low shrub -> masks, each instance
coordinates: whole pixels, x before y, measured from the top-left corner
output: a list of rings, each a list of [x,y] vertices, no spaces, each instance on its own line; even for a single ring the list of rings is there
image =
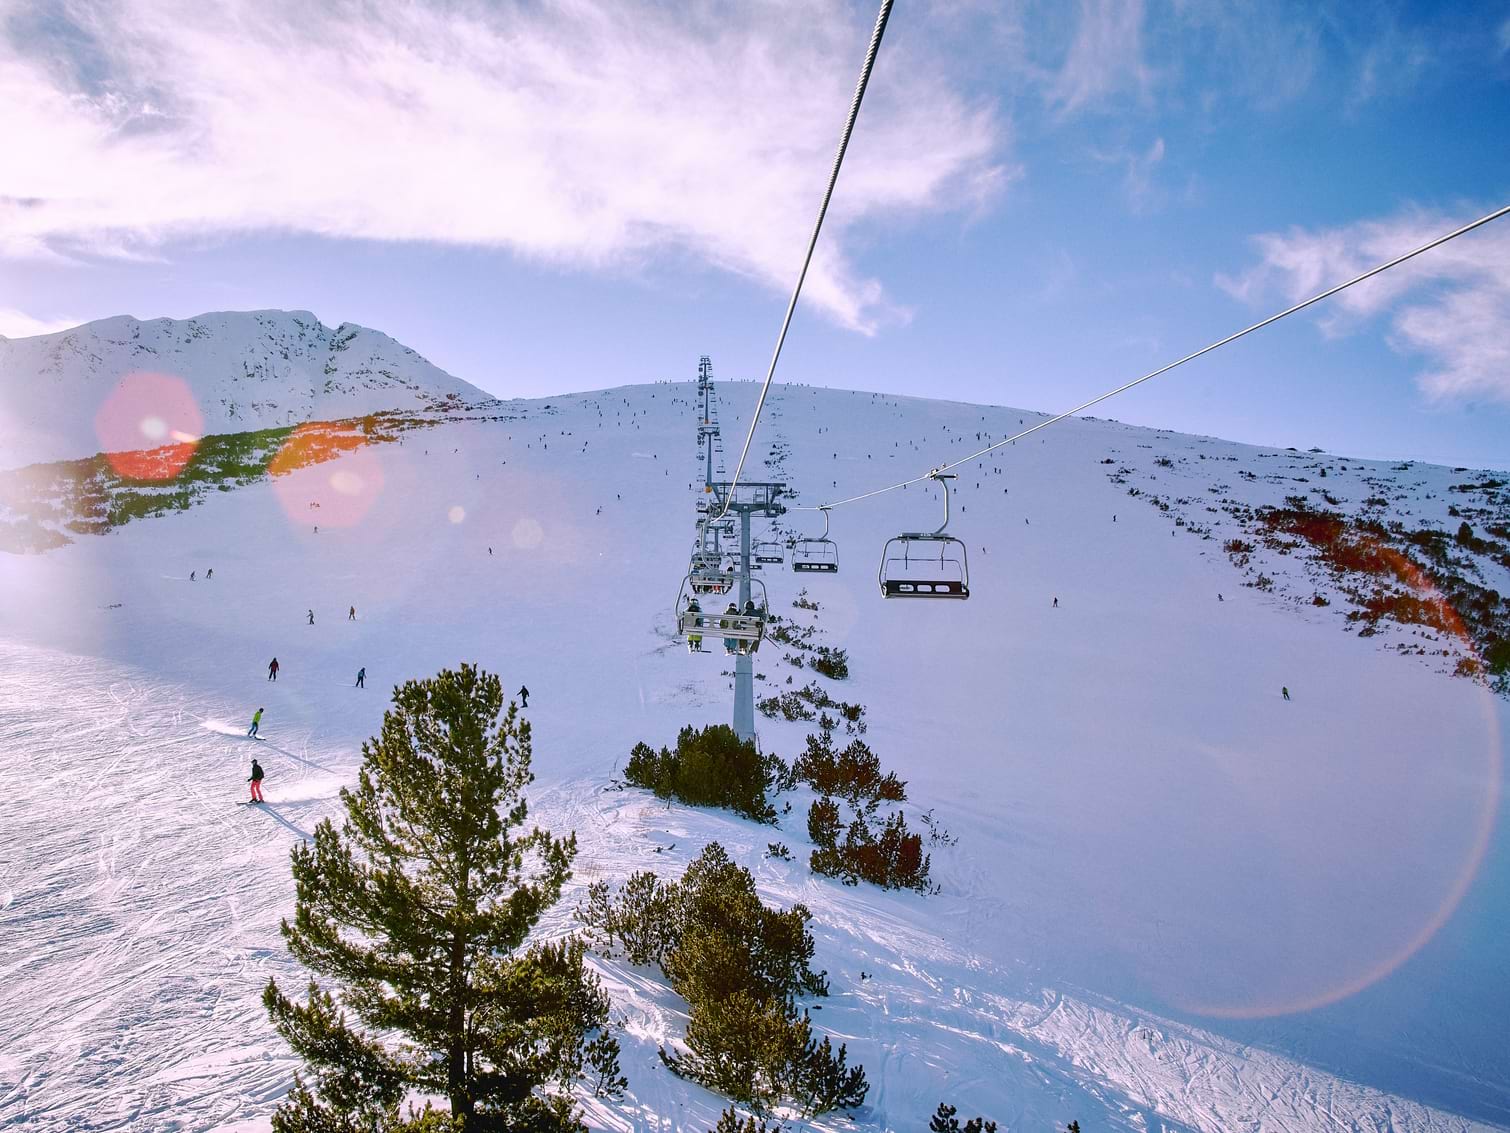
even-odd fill
[[[826,973],[812,971],[813,939],[806,925],[811,915],[801,903],[786,910],[767,908],[758,897],[751,873],[734,863],[719,844],[711,843],[676,882],[662,882],[650,873],[635,873],[616,894],[603,882],[593,885],[578,913],[596,947],[609,956],[618,945],[636,962],[655,962],[691,1009],[683,1052],[660,1051],[663,1061],[675,1072],[763,1113],[783,1101],[810,1115],[860,1105],[868,1089],[862,1067],[847,1067],[847,1049],[813,1037],[809,1015],[795,1006],[799,995],[827,995]],[[743,1129],[730,1110],[731,1127]]]
[[[864,815],[857,815],[848,827],[843,842],[838,842],[833,820],[837,818],[837,808],[825,809],[816,817],[814,812],[825,802],[832,808],[832,801],[819,799],[809,811],[809,832],[818,848],[811,854],[810,865],[813,872],[838,878],[851,885],[863,880],[884,888],[910,889],[926,893],[932,888],[928,877],[932,858],[921,851],[921,835],[909,831],[901,812],[892,813],[877,832],[873,832]]]
[[[893,772],[882,773],[879,759],[862,740],[855,739],[841,751],[835,752],[831,732],[824,731],[808,736],[805,751],[792,762],[793,777],[808,784],[821,795],[845,798],[855,809],[871,812],[883,801],[901,802],[906,800],[905,785]]]
[[[847,651],[841,648],[825,646],[818,646],[815,650],[815,655],[811,662],[811,668],[823,675],[835,680],[846,680],[849,675]]]
[[[930,1133],[995,1133],[998,1124],[980,1117],[968,1119],[962,1127],[956,1115],[956,1107],[941,1102],[937,1110],[930,1120],[928,1127]],[[1077,1125],[1074,1133],[1079,1133]]]
[[[773,779],[773,762],[761,756],[752,741],[741,741],[730,726],[719,724],[698,730],[688,725],[679,732],[674,752],[664,747],[658,752],[642,741],[634,746],[624,769],[625,781],[653,791],[658,797],[675,799],[689,805],[723,807],[760,822],[774,822],[776,813],[765,795]]]

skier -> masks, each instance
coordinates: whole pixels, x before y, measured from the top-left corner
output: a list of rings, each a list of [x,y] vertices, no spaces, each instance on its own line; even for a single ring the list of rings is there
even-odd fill
[[[365,688],[365,667],[361,667],[357,674],[355,687],[360,688]]]
[[[196,571],[191,570],[190,578],[191,582],[196,580]]]
[[[700,652],[703,638],[699,625],[694,622],[694,627],[688,631],[688,644],[689,652]],[[699,603],[694,596],[689,602],[686,610],[687,614],[700,615],[702,611]]]
[[[1056,595],[1053,599],[1052,606],[1054,608],[1058,608],[1059,605],[1058,600]]]
[[[1291,698],[1287,686],[1282,686],[1282,693],[1284,701],[1289,701]]]
[[[528,701],[529,691],[527,687],[522,685],[517,695],[521,698],[521,705],[524,709],[528,707]]]
[[[1224,598],[1221,592],[1219,592],[1218,596],[1219,602],[1224,602]]]
[[[254,713],[249,729],[247,733],[248,737],[256,738],[260,723],[264,710],[261,706]]]
[[[251,767],[251,774],[248,780],[250,784],[251,798],[251,803],[262,803],[261,784],[264,777],[264,772],[257,760],[254,757]]]
[[[732,602],[728,606],[724,616],[720,621],[720,628],[726,629],[731,628],[733,624],[729,616],[738,617],[738,605]],[[738,645],[737,639],[725,637],[723,643],[727,654],[731,655],[736,653]]]
[[[349,608],[349,615],[348,620],[356,620],[356,617],[354,605]]]
[[[276,681],[279,668],[279,663],[275,656],[270,662],[268,668],[268,681]]]
[[[311,627],[315,624],[314,615],[312,609],[309,609],[307,615],[308,619],[308,623]]]
[[[213,577],[213,568],[208,568],[206,575],[207,580],[211,580]]]

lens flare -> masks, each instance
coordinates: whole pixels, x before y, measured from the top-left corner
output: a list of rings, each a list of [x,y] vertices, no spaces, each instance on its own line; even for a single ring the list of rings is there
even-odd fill
[[[123,376],[98,411],[95,420],[96,436],[110,466],[118,475],[131,480],[162,481],[178,477],[195,453],[203,428],[203,418],[192,393],[184,381],[172,375],[140,371]]]
[[[459,505],[454,505],[448,509],[447,516],[449,520],[452,524],[459,524],[463,522],[466,517],[466,512],[464,508]]]
[[[1289,898],[1285,907],[1276,911],[1270,945],[1275,967],[1246,989],[1191,991],[1197,980],[1189,973],[1165,987],[1170,999],[1185,1010],[1220,1018],[1254,1019],[1314,1010],[1344,1000],[1387,978],[1421,951],[1449,920],[1472,885],[1491,844],[1500,805],[1503,755],[1498,712],[1487,687],[1453,683],[1476,701],[1484,742],[1481,758],[1477,742],[1468,742],[1470,712],[1436,728],[1444,735],[1438,758],[1428,766],[1379,750],[1372,783],[1328,783],[1321,773],[1311,784],[1324,799],[1261,800],[1252,792],[1243,792],[1251,813],[1242,817],[1262,830],[1265,806],[1315,807],[1318,823],[1353,824],[1343,837],[1365,839],[1348,853],[1334,848],[1330,859],[1290,863],[1296,874],[1287,882],[1252,884],[1254,901],[1265,891]],[[1459,613],[1425,570],[1396,550],[1370,537],[1350,549],[1376,563],[1375,578],[1400,584],[1401,593],[1378,589],[1364,602],[1364,612],[1377,616],[1389,610],[1396,621],[1453,638],[1467,657],[1459,673],[1482,674],[1484,664]],[[1320,869],[1330,874],[1305,891],[1296,879]],[[1282,860],[1293,848],[1275,846],[1273,856]]]
[[[349,527],[363,521],[382,493],[384,484],[383,466],[364,433],[342,423],[317,422],[299,426],[291,432],[268,465],[280,501],[291,520],[314,527]]]

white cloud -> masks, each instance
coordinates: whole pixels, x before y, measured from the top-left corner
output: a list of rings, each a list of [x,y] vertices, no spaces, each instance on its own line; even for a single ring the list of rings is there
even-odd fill
[[[22,338],[48,334],[78,326],[81,320],[74,319],[42,319],[13,308],[0,308],[0,337],[9,338]]]
[[[483,5],[463,0],[407,5],[316,5],[290,0],[96,0],[10,24],[0,57],[0,256],[151,255],[170,240],[268,230],[504,248],[542,260],[589,267],[629,267],[669,249],[783,290],[792,283],[863,56],[869,18],[841,4],[772,0],[742,5],[632,5],[605,0]],[[952,86],[950,64],[894,23],[878,63],[805,295],[841,325],[868,331],[893,310],[879,283],[854,267],[846,236],[862,221],[976,206],[1004,183],[1002,126],[994,106],[972,101]]]
[[[1062,111],[1071,112],[1130,88],[1140,95],[1146,95],[1152,79],[1151,72],[1145,60],[1143,43],[1144,7],[1142,0],[1080,0],[1078,24],[1064,62],[1053,81],[1050,98]]]
[[[1427,364],[1418,377],[1419,386],[1432,399],[1486,398],[1510,402],[1510,221],[1502,220],[1461,237],[1328,300],[1321,327],[1330,335],[1350,334],[1369,318],[1388,317],[1390,346],[1402,353],[1422,355]],[[1217,276],[1218,285],[1244,302],[1259,302],[1276,292],[1295,302],[1423,244],[1463,223],[1463,219],[1415,210],[1391,218],[1360,222],[1344,228],[1265,234],[1254,239],[1263,260],[1239,277]]]

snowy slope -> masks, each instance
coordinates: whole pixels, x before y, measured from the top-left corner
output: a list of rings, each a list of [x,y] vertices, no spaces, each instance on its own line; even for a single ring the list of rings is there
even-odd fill
[[[82,457],[101,451],[154,447],[179,432],[195,435],[237,432],[314,420],[350,417],[377,410],[427,407],[453,399],[472,403],[487,398],[481,391],[445,373],[385,334],[352,324],[326,328],[309,312],[260,311],[211,313],[185,320],[112,317],[53,334],[21,339],[0,338],[0,467],[13,468],[39,461]]]
[[[928,810],[959,842],[931,847],[937,896],[849,888],[808,873],[804,795],[776,830],[613,787],[634,741],[669,742],[681,724],[727,720],[731,695],[722,654],[689,657],[671,635],[671,608],[692,538],[695,462],[691,385],[674,383],[515,403],[492,419],[456,419],[42,554],[0,558],[0,939],[0,1121],[37,1129],[261,1129],[294,1069],[257,1002],[267,975],[298,982],[276,929],[292,905],[287,848],[337,807],[392,684],[468,658],[530,687],[537,775],[532,819],[579,836],[578,885],[648,867],[674,874],[714,838],[754,871],[767,899],[808,903],[833,992],[813,1018],[866,1066],[873,1088],[855,1128],[918,1130],[941,1099],[1017,1130],[1233,1130],[1510,1128],[1510,988],[1502,937],[1510,918],[1510,853],[1501,783],[1507,707],[1480,685],[1346,631],[1342,613],[1249,587],[1218,541],[1195,537],[1108,474],[1125,465],[1150,478],[1198,447],[1228,468],[1270,473],[1275,452],[1094,421],[1068,422],[961,471],[953,530],[970,543],[973,595],[969,603],[885,603],[876,594],[875,563],[887,535],[936,526],[938,498],[917,487],[834,513],[843,570],[829,579],[766,571],[773,603],[784,611],[805,585],[829,640],[848,649],[852,674],[834,693],[867,706],[868,742],[908,784],[910,820]],[[912,475],[1032,419],[1021,411],[786,387],[773,394],[764,469],[791,481],[802,505]],[[670,1076],[654,1053],[682,1032],[681,1004],[644,971],[608,964],[632,1095],[590,1115],[596,1129],[708,1129],[721,1101]],[[1435,470],[1346,463],[1398,485],[1398,510],[1444,509]],[[251,748],[244,722],[263,705],[268,808],[238,807]],[[768,647],[758,659],[762,695],[810,680]],[[809,726],[762,719],[762,744],[790,757]],[[754,387],[720,384],[725,432],[738,435]],[[1273,554],[1264,572],[1309,586],[1301,556]],[[1231,476],[1226,493],[1262,502],[1273,485]],[[782,526],[816,531],[815,516],[792,512]],[[793,848],[792,863],[764,856],[776,839]],[[570,927],[564,905],[546,929]]]

